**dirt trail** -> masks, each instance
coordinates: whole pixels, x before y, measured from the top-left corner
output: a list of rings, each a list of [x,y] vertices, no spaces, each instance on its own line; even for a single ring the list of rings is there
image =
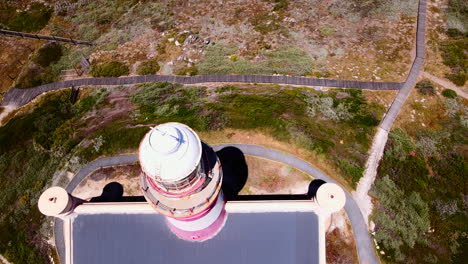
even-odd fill
[[[5,264],[14,264],[10,262],[4,257],[2,256],[4,255],[0,255],[0,263]]]
[[[4,125],[3,124],[3,119],[8,116],[8,114],[12,112],[12,111],[16,109],[17,108],[8,105],[4,105],[2,110],[0,114],[0,126]]]
[[[432,75],[431,74],[426,72],[422,72],[422,76],[429,79],[434,82],[446,88],[451,89],[457,92],[458,95],[466,99],[468,99],[468,93],[467,93],[464,91],[468,89],[466,85],[460,88],[458,87],[454,84],[449,81],[442,79]]]
[[[373,206],[371,198],[368,194],[371,188],[376,176],[379,163],[382,157],[384,152],[385,144],[388,138],[388,131],[381,128],[379,128],[374,139],[372,146],[369,153],[369,157],[366,163],[365,171],[363,176],[359,182],[355,192],[352,193],[353,197],[357,203],[365,220],[367,225],[369,225],[368,221],[369,217],[373,210]]]

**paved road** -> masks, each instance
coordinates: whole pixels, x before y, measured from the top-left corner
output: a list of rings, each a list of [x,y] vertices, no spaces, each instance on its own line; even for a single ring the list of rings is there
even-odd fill
[[[255,145],[239,144],[224,144],[212,146],[217,151],[228,146],[232,146],[240,149],[245,154],[261,157],[284,163],[306,172],[312,175],[316,178],[321,179],[327,182],[337,183],[309,163],[294,156],[289,154]],[[373,245],[368,233],[366,224],[357,204],[353,199],[349,193],[345,190],[347,199],[345,208],[351,223],[360,262],[365,264],[378,263],[376,256],[373,250]],[[85,165],[73,178],[66,188],[70,194],[84,178],[92,172],[100,168],[121,165],[133,164],[138,161],[138,154],[130,154],[118,156],[99,158]],[[63,233],[61,221],[57,220],[54,228],[56,244],[60,257],[63,258],[64,254]]]

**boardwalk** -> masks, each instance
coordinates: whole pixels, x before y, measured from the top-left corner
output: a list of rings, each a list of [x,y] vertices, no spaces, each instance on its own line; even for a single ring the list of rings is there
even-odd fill
[[[353,88],[375,90],[398,90],[402,87],[403,83],[387,82],[366,82],[339,80],[309,78],[305,77],[289,76],[255,75],[209,75],[187,76],[153,75],[143,75],[141,76],[115,77],[95,78],[87,78],[64,81],[47,84],[27,89],[11,89],[4,98],[1,105],[11,105],[16,107],[20,107],[28,103],[40,94],[50,91],[72,87],[85,86],[94,85],[92,86],[107,85],[119,85],[134,84],[150,82],[161,82],[165,81],[174,83],[187,84],[214,83],[248,83],[279,84],[309,86],[338,87],[345,88]]]
[[[385,146],[388,138],[388,134],[396,118],[414,86],[420,74],[423,67],[425,56],[425,41],[426,19],[426,9],[427,7],[426,0],[420,0],[418,10],[417,30],[416,41],[416,55],[409,74],[402,87],[393,101],[384,118],[380,124],[377,132],[374,137],[372,146],[369,152],[369,156],[366,164],[364,173],[357,186],[356,191],[353,195],[355,199],[358,203],[363,216],[366,221],[366,223],[373,209],[371,198],[368,193],[374,182],[377,174],[377,169],[384,152]]]
[[[74,45],[78,45],[93,46],[94,44],[90,42],[86,41],[77,40],[69,38],[65,38],[61,37],[44,35],[29,33],[28,33],[13,31],[4,30],[0,29],[0,35],[3,35],[9,37],[16,37],[32,39],[41,40],[42,40],[65,43]]]

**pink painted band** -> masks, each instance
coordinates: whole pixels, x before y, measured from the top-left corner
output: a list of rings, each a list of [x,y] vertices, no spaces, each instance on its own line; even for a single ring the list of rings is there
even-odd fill
[[[185,231],[177,228],[171,224],[169,223],[171,222],[166,221],[168,225],[172,232],[176,234],[179,237],[185,240],[194,241],[203,241],[209,239],[213,237],[221,230],[225,223],[227,218],[227,213],[225,209],[223,209],[223,210],[215,222],[206,228],[198,231]]]

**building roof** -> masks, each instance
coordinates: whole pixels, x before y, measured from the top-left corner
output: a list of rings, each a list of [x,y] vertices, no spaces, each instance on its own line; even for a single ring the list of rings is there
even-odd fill
[[[175,263],[186,264],[224,263],[228,264],[251,263],[288,263],[292,264],[313,263],[320,263],[323,258],[324,248],[320,245],[324,239],[319,216],[310,207],[310,201],[306,202],[288,202],[283,204],[275,202],[244,202],[227,206],[228,218],[224,227],[216,236],[209,240],[202,242],[190,242],[181,239],[171,232],[166,223],[165,217],[149,210],[147,205],[141,205],[142,210],[125,210],[125,205],[117,205],[113,208],[109,209],[98,208],[89,210],[93,205],[78,206],[76,217],[70,218],[71,258],[73,264],[111,263],[115,264],[124,263]],[[88,207],[83,211],[79,207]]]

